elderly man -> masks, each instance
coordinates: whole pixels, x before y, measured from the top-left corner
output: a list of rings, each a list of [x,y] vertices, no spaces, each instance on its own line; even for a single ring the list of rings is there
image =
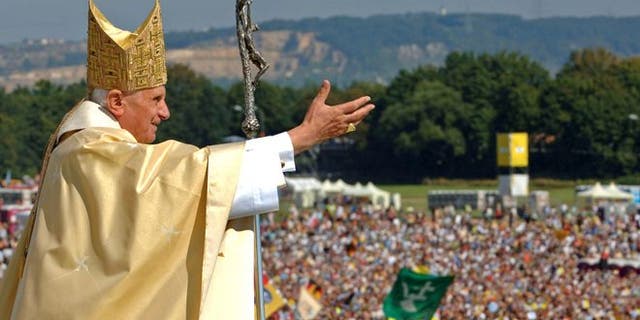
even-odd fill
[[[284,183],[283,172],[295,170],[293,155],[327,139],[347,133],[373,109],[367,96],[332,107],[325,104],[331,86],[325,81],[300,125],[284,133],[238,144],[218,145],[200,148],[174,141],[153,144],[158,126],[171,116],[165,98],[166,70],[161,15],[158,0],[144,23],[133,33],[115,28],[90,0],[89,18],[87,78],[89,99],[80,103],[67,114],[50,140],[43,163],[43,181],[35,208],[6,276],[0,297],[0,319],[249,319],[254,317],[253,274],[253,234],[245,216],[278,209],[277,188]]]

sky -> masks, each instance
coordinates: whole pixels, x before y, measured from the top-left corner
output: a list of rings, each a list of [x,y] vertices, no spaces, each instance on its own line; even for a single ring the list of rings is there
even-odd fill
[[[546,17],[570,16],[575,17],[598,16],[640,16],[640,0],[320,0],[255,0],[251,7],[253,20],[257,23],[273,19],[291,19],[296,20],[309,17],[327,17],[341,15],[363,17],[380,14],[416,12],[439,12],[444,7],[448,13],[502,13],[518,15],[528,19]],[[70,40],[80,40],[86,38],[87,0],[0,0],[0,45],[27,39],[50,38]],[[235,0],[161,0],[165,31],[203,30],[212,27],[230,27],[235,25]],[[153,0],[94,0],[97,5],[116,26],[133,31],[144,19],[153,6]]]

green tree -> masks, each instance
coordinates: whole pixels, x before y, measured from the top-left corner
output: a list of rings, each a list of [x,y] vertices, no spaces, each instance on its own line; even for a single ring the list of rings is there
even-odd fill
[[[17,130],[15,118],[11,116],[12,113],[8,104],[9,96],[4,90],[4,88],[0,88],[0,134],[3,138],[0,141],[0,170],[4,170],[1,173],[8,169],[13,169],[19,161],[18,147],[18,143],[16,135],[16,130]]]
[[[466,157],[468,167],[474,168],[475,173],[468,173],[474,176],[493,176],[495,172],[495,148],[496,134],[500,132],[509,132],[524,131],[533,135],[537,133],[540,117],[540,99],[541,91],[550,80],[549,73],[544,68],[527,57],[516,53],[500,52],[492,55],[487,54],[477,55],[470,53],[453,53],[448,56],[444,67],[439,71],[444,83],[460,92],[462,96],[463,101],[471,106],[468,137],[473,143],[469,146]]]
[[[631,63],[618,58],[605,50],[596,48],[581,50],[573,53],[570,60],[558,75],[554,85],[545,91],[542,108],[548,114],[546,126],[549,132],[553,133],[555,140],[551,146],[553,158],[564,160],[555,163],[555,172],[565,172],[574,177],[586,176],[613,177],[632,173],[638,169],[637,153],[638,149],[638,130],[634,119],[640,112],[638,96],[638,83],[632,80],[637,78],[638,69]]]
[[[382,108],[379,108],[379,104],[385,95],[386,88],[383,84],[364,82],[354,82],[344,90],[341,101],[348,101],[366,95],[370,97],[373,104],[376,105],[376,109],[370,113],[364,121],[358,125],[356,132],[350,135],[351,138],[355,139],[356,145],[356,149],[359,153],[365,151],[369,146],[369,141],[371,137],[371,132],[375,127],[378,120],[382,114]],[[367,155],[363,154],[364,157],[354,157],[358,162],[370,159],[372,158]]]
[[[470,106],[463,102],[460,94],[442,83],[437,81],[421,81],[416,85],[415,89],[404,103],[388,105],[380,120],[380,130],[385,134],[392,145],[394,164],[399,170],[404,170],[406,175],[412,174],[419,179],[428,175],[450,176],[456,174],[455,169],[457,161],[466,154],[468,142],[465,136],[465,129],[469,123]]]
[[[174,139],[200,146],[208,145],[219,142],[230,133],[230,124],[233,111],[229,107],[225,91],[219,87],[215,86],[203,76],[197,74],[186,66],[178,64],[167,67],[169,80],[166,86],[167,92],[166,100],[172,113],[170,119],[162,125],[157,141],[162,141],[168,139]]]

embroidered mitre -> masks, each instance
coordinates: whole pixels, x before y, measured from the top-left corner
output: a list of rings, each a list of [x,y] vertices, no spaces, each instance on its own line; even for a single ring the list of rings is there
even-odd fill
[[[96,88],[130,91],[154,87],[166,84],[167,80],[165,49],[160,5],[158,0],[146,19],[134,33],[116,28],[95,5],[93,0],[89,0],[87,71],[87,82],[90,91]]]

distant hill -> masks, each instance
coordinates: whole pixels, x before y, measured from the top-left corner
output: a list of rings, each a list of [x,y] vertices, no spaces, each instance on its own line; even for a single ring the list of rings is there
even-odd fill
[[[527,55],[554,73],[562,66],[573,50],[589,47],[603,47],[620,56],[640,55],[640,17],[553,18],[526,20],[516,16],[493,14],[463,14],[439,15],[432,13],[413,13],[397,15],[381,15],[364,18],[342,17],[305,19],[296,21],[275,20],[260,24],[261,30],[253,35],[257,46],[272,66],[266,76],[269,81],[296,86],[326,78],[343,85],[356,80],[387,82],[401,69],[410,69],[423,64],[441,64],[451,51],[470,51],[478,53],[493,53],[499,51],[515,51]],[[11,89],[17,85],[30,85],[38,79],[45,78],[61,83],[76,82],[84,76],[85,44],[81,42],[70,42],[42,39],[9,45],[0,46],[0,85]],[[167,56],[169,63],[185,63],[222,85],[241,77],[235,29],[227,28],[198,32],[170,32],[166,34]]]

